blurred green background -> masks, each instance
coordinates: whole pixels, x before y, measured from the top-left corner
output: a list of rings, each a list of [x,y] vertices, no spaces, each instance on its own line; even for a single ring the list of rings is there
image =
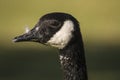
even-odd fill
[[[120,80],[120,0],[67,0],[0,0],[0,80],[63,80],[63,76],[62,71],[60,67],[58,54],[57,49],[35,43],[13,43],[12,40],[14,37],[23,33],[24,33],[24,29],[26,25],[30,26],[30,28],[34,27],[38,20],[41,16],[47,13],[54,12],[64,12],[69,13],[76,17],[80,22],[85,48],[87,65],[88,69],[88,74],[89,80]]]

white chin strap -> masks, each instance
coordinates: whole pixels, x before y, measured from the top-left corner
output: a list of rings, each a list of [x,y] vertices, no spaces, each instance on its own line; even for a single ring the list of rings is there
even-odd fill
[[[68,43],[72,37],[73,36],[72,33],[74,30],[74,25],[72,21],[70,20],[66,20],[60,30],[53,35],[53,37],[51,37],[49,41],[46,43],[49,44],[52,46],[56,47],[60,49],[64,48]]]

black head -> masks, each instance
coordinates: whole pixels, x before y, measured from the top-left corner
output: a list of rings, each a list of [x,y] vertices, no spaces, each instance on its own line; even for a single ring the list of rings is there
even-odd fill
[[[56,12],[58,13],[50,13],[45,15],[40,18],[38,22],[33,29],[24,34],[17,37],[15,37],[13,41],[16,42],[28,41],[37,42],[44,44],[49,44],[56,47],[61,48],[65,47],[72,38],[76,36],[76,38],[78,33],[79,35],[79,26],[78,22],[74,17],[69,14],[64,13],[60,13]]]

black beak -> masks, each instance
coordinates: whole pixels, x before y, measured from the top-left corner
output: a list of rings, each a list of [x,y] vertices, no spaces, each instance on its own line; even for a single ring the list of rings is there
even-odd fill
[[[41,37],[40,33],[38,36],[38,32],[35,30],[33,29],[27,33],[24,34],[16,37],[13,39],[13,42],[24,42],[26,41],[29,42],[27,41],[32,42],[40,42]]]
[[[21,35],[14,38],[13,41],[14,42],[20,42],[27,41],[31,41],[33,38],[31,35],[26,33],[26,34]]]

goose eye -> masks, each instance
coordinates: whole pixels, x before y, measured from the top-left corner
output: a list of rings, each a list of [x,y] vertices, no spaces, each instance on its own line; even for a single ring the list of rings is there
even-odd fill
[[[58,26],[60,24],[56,21],[55,20],[54,22],[50,24],[53,26]]]

